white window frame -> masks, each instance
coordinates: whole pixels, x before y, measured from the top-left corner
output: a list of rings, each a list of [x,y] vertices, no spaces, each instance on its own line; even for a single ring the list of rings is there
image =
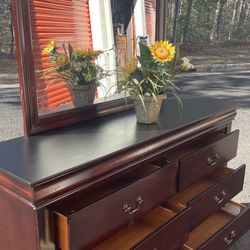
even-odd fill
[[[89,0],[89,4],[91,25],[92,37],[93,49],[107,51],[106,53],[99,57],[98,62],[104,69],[109,70],[115,71],[116,67],[116,56],[114,48],[114,43],[113,24],[112,19],[111,0]],[[146,23],[145,8],[145,4],[144,0],[134,0],[135,7],[134,8],[135,29],[136,39],[140,36],[144,36],[146,33]],[[116,81],[117,77],[118,76],[114,75],[108,79],[103,79],[102,84],[106,87],[106,91],[102,87],[98,87],[98,97],[106,97],[106,92]],[[110,95],[114,94],[115,88],[109,92],[109,96]]]

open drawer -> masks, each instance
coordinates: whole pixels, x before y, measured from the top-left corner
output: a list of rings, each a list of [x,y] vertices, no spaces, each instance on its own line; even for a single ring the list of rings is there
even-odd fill
[[[208,176],[196,182],[182,192],[178,193],[174,196],[167,202],[168,206],[174,209],[180,205],[187,206],[191,206],[190,220],[189,224],[191,229],[198,225],[202,221],[209,215],[217,210],[241,191],[243,187],[245,171],[245,165],[243,165],[235,170],[225,167],[221,167],[216,170]]]
[[[52,208],[54,216],[55,237],[57,247],[63,250],[72,249],[87,249],[112,234],[123,226],[127,225],[132,221],[145,214],[157,206],[161,204],[176,193],[176,186],[177,164],[170,164],[162,166],[148,164],[141,166],[126,174],[104,184],[92,190],[79,193],[67,200],[63,200],[57,204]]]
[[[181,249],[184,250],[192,250],[196,249],[209,250],[222,250],[226,249],[230,246],[242,235],[250,228],[250,209],[245,207],[242,205],[232,202],[230,202],[225,204],[223,208],[219,211],[213,214],[205,220],[192,231],[189,236],[189,239]]]
[[[151,250],[155,249],[160,250],[175,250],[180,248],[187,239],[188,231],[188,213],[190,208],[182,207],[178,213],[165,207],[159,206],[151,211],[143,217],[134,222],[133,224],[129,225],[105,241],[93,248],[95,250],[127,250],[131,249],[138,250]]]
[[[206,176],[214,171],[217,167],[225,166],[227,162],[236,156],[239,133],[239,130],[235,130],[235,131],[229,134],[225,134],[221,132],[218,132],[201,138],[194,142],[188,143],[179,149],[172,152],[169,152],[168,157],[169,160],[175,162],[177,159],[179,162],[179,170],[178,191],[182,191],[193,183],[201,178]]]

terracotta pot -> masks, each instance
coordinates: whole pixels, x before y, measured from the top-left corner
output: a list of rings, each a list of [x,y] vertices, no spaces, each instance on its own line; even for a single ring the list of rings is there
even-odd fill
[[[81,107],[93,104],[94,102],[96,92],[97,88],[97,85],[93,84],[89,85],[83,85],[79,84],[81,85],[68,85],[68,89],[69,89],[73,104],[75,108]]]
[[[166,94],[163,94],[156,97],[157,101],[156,103],[155,99],[151,96],[148,96],[144,97],[144,100],[145,110],[141,101],[137,96],[131,95],[131,97],[133,100],[135,105],[135,109],[138,123],[149,124],[156,123],[159,115],[163,100],[165,100],[167,96]]]

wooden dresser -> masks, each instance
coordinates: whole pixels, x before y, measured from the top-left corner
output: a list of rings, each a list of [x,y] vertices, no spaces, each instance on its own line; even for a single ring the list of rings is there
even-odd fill
[[[171,250],[178,249],[185,250],[198,249],[225,250],[250,228],[250,210],[245,207],[230,200],[243,189],[245,165],[233,169],[227,168],[227,162],[236,156],[239,130],[231,132],[231,123],[237,113],[233,104],[224,101],[208,98],[187,97],[183,98],[183,111],[179,110],[175,101],[170,98],[164,103],[158,124],[150,125],[137,124],[134,111],[128,111],[40,135],[27,138],[23,137],[0,143],[0,250],[72,249],[125,250],[129,249],[148,250]]]

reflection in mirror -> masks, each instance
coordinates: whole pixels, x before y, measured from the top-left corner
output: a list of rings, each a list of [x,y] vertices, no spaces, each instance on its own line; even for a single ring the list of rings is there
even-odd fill
[[[75,49],[86,48],[105,51],[96,59],[95,63],[110,72],[116,72],[117,69],[125,64],[128,59],[134,57],[137,53],[139,40],[146,43],[151,43],[155,41],[156,11],[156,0],[84,0],[68,1],[64,0],[56,1],[43,1],[39,0],[35,1],[29,1],[31,13],[31,24],[33,53],[33,57],[36,74],[35,74],[38,114],[40,116],[74,108],[72,101],[72,95],[68,89],[66,82],[60,81],[53,85],[49,85],[46,79],[41,78],[41,71],[51,66],[51,62],[48,62],[49,56],[42,56],[41,52],[51,40],[56,40],[59,53],[64,51],[61,48],[63,43],[70,42]],[[111,88],[116,82],[119,77],[117,73],[113,73],[112,75],[102,80],[95,93],[94,104],[123,97],[114,93],[116,88]]]

